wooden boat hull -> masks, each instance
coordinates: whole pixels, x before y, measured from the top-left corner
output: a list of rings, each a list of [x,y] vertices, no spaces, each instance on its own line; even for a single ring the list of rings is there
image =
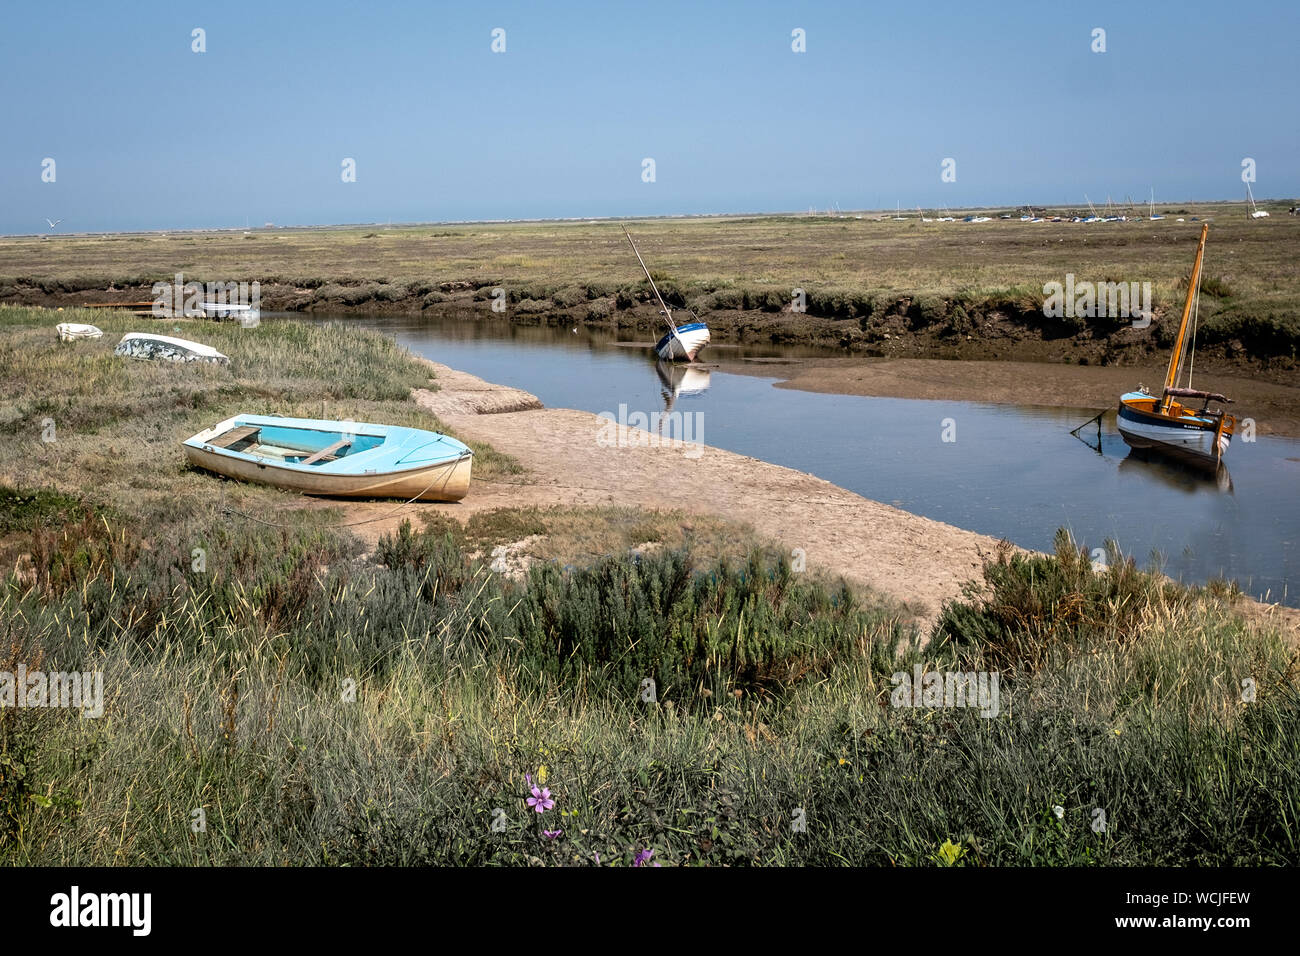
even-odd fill
[[[705,323],[692,323],[677,328],[675,335],[671,332],[665,334],[655,346],[656,355],[667,361],[694,361],[699,352],[710,342],[710,333]]]
[[[1232,433],[1231,420],[1222,427],[1217,418],[1196,416],[1184,411],[1174,402],[1174,415],[1163,415],[1142,406],[1156,404],[1155,400],[1144,396],[1132,397],[1126,395],[1120,402],[1117,415],[1118,430],[1126,443],[1133,448],[1155,450],[1193,465],[1216,468],[1229,448]]]
[[[263,484],[311,495],[351,498],[389,498],[441,502],[460,501],[469,491],[473,453],[458,441],[436,433],[391,426],[255,416],[236,416],[183,442],[187,461],[197,467],[239,480]],[[270,431],[311,430],[336,438],[342,429],[372,446],[345,459],[342,452],[316,463],[329,449],[322,445],[319,454],[309,454],[310,448],[297,453],[295,462],[269,452],[239,451],[222,445],[222,438],[241,427],[245,432],[261,426]],[[384,448],[385,441],[396,446],[391,452]],[[423,451],[437,445],[436,452]]]
[[[1196,466],[1217,469],[1228,449],[1237,419],[1220,409],[1210,410],[1210,402],[1231,402],[1224,394],[1191,388],[1191,373],[1189,365],[1186,388],[1179,385],[1184,354],[1188,341],[1189,322],[1200,287],[1204,252],[1208,234],[1208,224],[1203,224],[1169,364],[1159,396],[1152,395],[1144,388],[1121,395],[1116,424],[1126,444],[1136,449],[1151,449]],[[1201,401],[1201,408],[1195,411],[1179,399]]]

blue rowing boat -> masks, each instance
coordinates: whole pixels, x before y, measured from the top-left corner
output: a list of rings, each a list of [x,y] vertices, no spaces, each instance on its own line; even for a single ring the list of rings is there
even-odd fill
[[[411,500],[457,501],[467,494],[473,453],[466,445],[447,435],[415,428],[377,424],[253,415],[236,415],[183,441],[188,461],[195,466],[236,479],[266,484],[307,494],[346,497],[393,497]]]

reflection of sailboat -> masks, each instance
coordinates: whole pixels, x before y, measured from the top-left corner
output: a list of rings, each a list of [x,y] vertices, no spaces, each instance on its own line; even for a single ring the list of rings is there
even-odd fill
[[[1118,428],[1126,443],[1135,448],[1150,448],[1202,467],[1217,469],[1228,448],[1235,429],[1236,419],[1221,409],[1209,410],[1209,402],[1227,403],[1231,401],[1221,394],[1192,389],[1189,358],[1188,387],[1178,387],[1184,351],[1190,356],[1194,349],[1194,332],[1188,349],[1189,321],[1192,317],[1193,303],[1199,300],[1201,269],[1209,224],[1203,225],[1180,323],[1175,340],[1162,394],[1155,397],[1143,388],[1122,395],[1118,409]],[[1195,399],[1202,403],[1196,411],[1175,399]]]
[[[692,396],[701,394],[710,387],[710,373],[709,369],[691,365],[680,365],[659,360],[656,364],[656,371],[662,386],[662,393],[665,403],[665,412],[671,412],[676,399],[681,395]]]
[[[1232,479],[1226,466],[1222,462],[1214,469],[1190,468],[1159,455],[1154,455],[1140,449],[1132,449],[1127,457],[1121,460],[1119,467],[1121,472],[1131,471],[1154,476],[1172,489],[1191,493],[1213,489],[1229,494],[1234,494]]]

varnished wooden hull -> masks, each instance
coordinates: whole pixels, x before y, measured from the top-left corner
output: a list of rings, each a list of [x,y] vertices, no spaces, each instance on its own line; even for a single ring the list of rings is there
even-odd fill
[[[1231,428],[1220,428],[1217,420],[1202,420],[1190,415],[1164,416],[1146,410],[1126,401],[1121,401],[1117,415],[1117,427],[1123,439],[1130,447],[1155,451],[1199,467],[1217,468],[1227,451],[1231,440]]]

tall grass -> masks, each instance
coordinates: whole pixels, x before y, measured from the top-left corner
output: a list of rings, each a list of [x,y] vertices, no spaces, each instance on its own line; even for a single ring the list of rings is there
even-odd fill
[[[186,546],[137,548],[132,530],[102,514],[62,536],[40,508],[19,494],[32,565],[10,575],[0,594],[0,664],[103,670],[108,700],[103,719],[81,719],[61,711],[0,709],[0,861],[48,864],[628,864],[649,849],[667,864],[1277,865],[1300,859],[1300,715],[1296,652],[1274,631],[1241,618],[1230,594],[1183,590],[1130,565],[1096,576],[1066,541],[1055,557],[994,560],[981,592],[951,606],[926,648],[888,612],[791,570],[772,554],[696,566],[687,552],[615,556],[566,571],[544,562],[517,581],[492,572],[444,532],[401,529],[367,557],[343,534],[327,528],[275,533],[233,526],[210,538],[206,572],[190,570]],[[1002,667],[1001,712],[990,720],[969,709],[901,709],[890,706],[893,672]],[[526,773],[557,805],[541,816],[527,807]]]

